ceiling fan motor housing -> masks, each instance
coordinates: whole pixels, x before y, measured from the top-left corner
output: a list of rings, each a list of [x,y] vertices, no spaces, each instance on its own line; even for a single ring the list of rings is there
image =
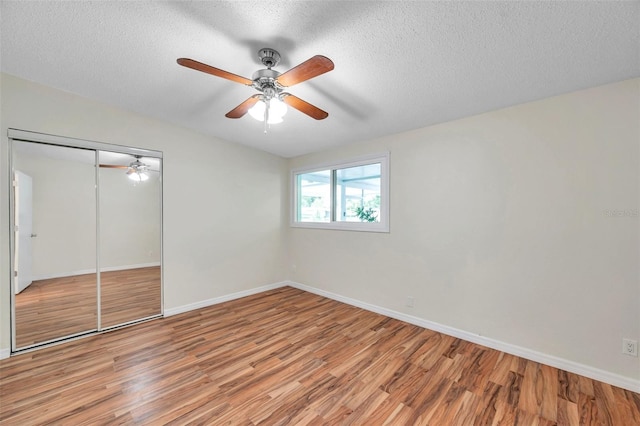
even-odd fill
[[[263,64],[265,66],[269,69],[277,65],[281,58],[280,54],[276,50],[269,48],[263,48],[258,51],[258,56]]]
[[[252,76],[253,83],[253,87],[260,91],[264,94],[266,99],[270,99],[274,97],[278,97],[279,93],[282,91],[282,87],[279,86],[276,80],[280,73],[274,70],[270,69],[263,69],[255,72]]]

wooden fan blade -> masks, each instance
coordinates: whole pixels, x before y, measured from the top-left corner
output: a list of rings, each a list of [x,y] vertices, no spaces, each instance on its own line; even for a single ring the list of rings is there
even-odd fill
[[[251,86],[253,83],[253,81],[247,78],[222,70],[197,61],[191,59],[185,58],[177,58],[177,63],[183,66],[219,77],[239,83]]]
[[[317,55],[289,70],[279,76],[276,81],[283,86],[288,87],[318,76],[334,69],[334,63],[328,58],[321,55]]]
[[[283,93],[283,102],[292,107],[317,120],[321,120],[328,117],[328,113],[301,99],[293,95],[287,93]]]
[[[235,119],[240,118],[246,114],[250,108],[254,106],[259,100],[261,95],[256,94],[246,100],[239,105],[235,108],[230,111],[225,115],[227,118],[231,118]]]
[[[128,169],[129,167],[130,166],[115,165],[103,164],[99,164],[99,167],[102,168],[109,168],[124,169]]]

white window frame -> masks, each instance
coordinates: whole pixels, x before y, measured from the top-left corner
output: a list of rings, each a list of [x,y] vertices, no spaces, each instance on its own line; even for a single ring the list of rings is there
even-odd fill
[[[390,228],[389,205],[390,198],[389,189],[389,152],[363,156],[344,161],[318,164],[298,168],[291,170],[291,193],[290,226],[298,228],[324,229],[388,233]],[[357,222],[335,221],[335,184],[334,180],[335,170],[372,164],[380,163],[381,167],[380,186],[380,222]],[[298,196],[297,179],[298,174],[310,173],[325,170],[330,170],[331,212],[331,222],[305,222],[297,221]]]

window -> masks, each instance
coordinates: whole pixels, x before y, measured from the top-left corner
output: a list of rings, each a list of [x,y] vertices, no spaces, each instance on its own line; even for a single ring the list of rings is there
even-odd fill
[[[365,157],[339,163],[292,170],[292,226],[299,227],[352,230],[378,232],[389,232],[389,199],[388,153]]]

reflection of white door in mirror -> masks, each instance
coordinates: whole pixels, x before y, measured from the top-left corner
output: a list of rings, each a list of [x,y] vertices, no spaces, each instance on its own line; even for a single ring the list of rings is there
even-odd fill
[[[32,237],[34,237],[32,226],[32,178],[24,173],[16,170],[14,177],[15,187],[15,223],[16,227],[15,231],[16,235],[15,242],[16,246],[15,253],[16,276],[15,283],[15,294],[19,293],[29,286],[32,282]]]

